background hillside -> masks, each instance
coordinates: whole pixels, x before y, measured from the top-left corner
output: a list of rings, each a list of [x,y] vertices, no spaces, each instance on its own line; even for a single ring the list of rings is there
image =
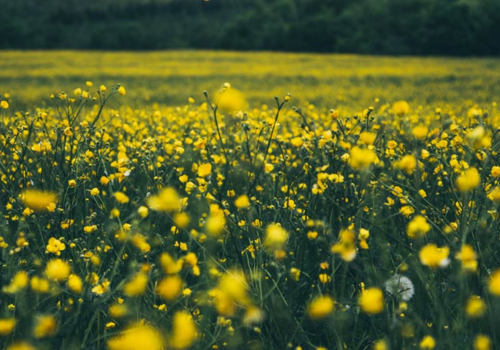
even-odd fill
[[[57,0],[36,1],[32,0],[0,1],[0,49],[95,49],[118,50],[195,49],[264,50],[412,55],[498,55],[500,51],[500,2],[496,0],[212,0],[105,0],[101,1]]]

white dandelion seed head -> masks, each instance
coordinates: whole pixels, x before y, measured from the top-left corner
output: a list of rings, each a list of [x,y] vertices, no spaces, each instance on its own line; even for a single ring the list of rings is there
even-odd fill
[[[384,283],[385,290],[390,294],[404,301],[409,301],[413,296],[415,292],[413,283],[407,276],[396,274]]]

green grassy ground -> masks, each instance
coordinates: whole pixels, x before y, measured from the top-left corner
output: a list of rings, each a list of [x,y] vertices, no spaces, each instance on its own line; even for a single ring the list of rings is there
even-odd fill
[[[138,106],[153,102],[178,105],[184,104],[189,96],[201,100],[203,90],[214,91],[227,81],[244,92],[252,104],[273,103],[272,98],[290,92],[294,98],[294,103],[300,105],[309,102],[324,108],[345,108],[352,111],[373,105],[375,98],[380,98],[382,102],[404,99],[413,104],[432,105],[443,107],[458,100],[482,104],[491,104],[491,97],[500,95],[500,59],[467,59],[388,57],[269,53],[248,53],[201,51],[179,51],[135,53],[127,52],[18,51],[0,51],[0,93],[9,92],[13,97],[13,102],[23,108],[29,104],[47,102],[51,93],[62,92],[52,90],[58,87],[68,92],[90,80],[100,84],[114,85],[117,81],[128,87],[128,103]]]

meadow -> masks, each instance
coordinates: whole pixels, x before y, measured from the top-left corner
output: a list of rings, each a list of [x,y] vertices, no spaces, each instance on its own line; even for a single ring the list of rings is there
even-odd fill
[[[457,348],[486,350],[500,347],[500,184],[500,114],[496,103],[500,94],[500,60],[192,51],[129,53],[122,52],[0,51],[0,254],[1,258],[0,347],[11,350],[32,349],[442,349]]]

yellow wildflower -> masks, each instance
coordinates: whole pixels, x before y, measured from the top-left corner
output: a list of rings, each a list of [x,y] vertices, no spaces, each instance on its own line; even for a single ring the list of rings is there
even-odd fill
[[[334,300],[329,296],[324,295],[318,297],[311,301],[308,307],[308,314],[311,319],[315,320],[319,320],[324,318],[331,314],[334,310]]]

